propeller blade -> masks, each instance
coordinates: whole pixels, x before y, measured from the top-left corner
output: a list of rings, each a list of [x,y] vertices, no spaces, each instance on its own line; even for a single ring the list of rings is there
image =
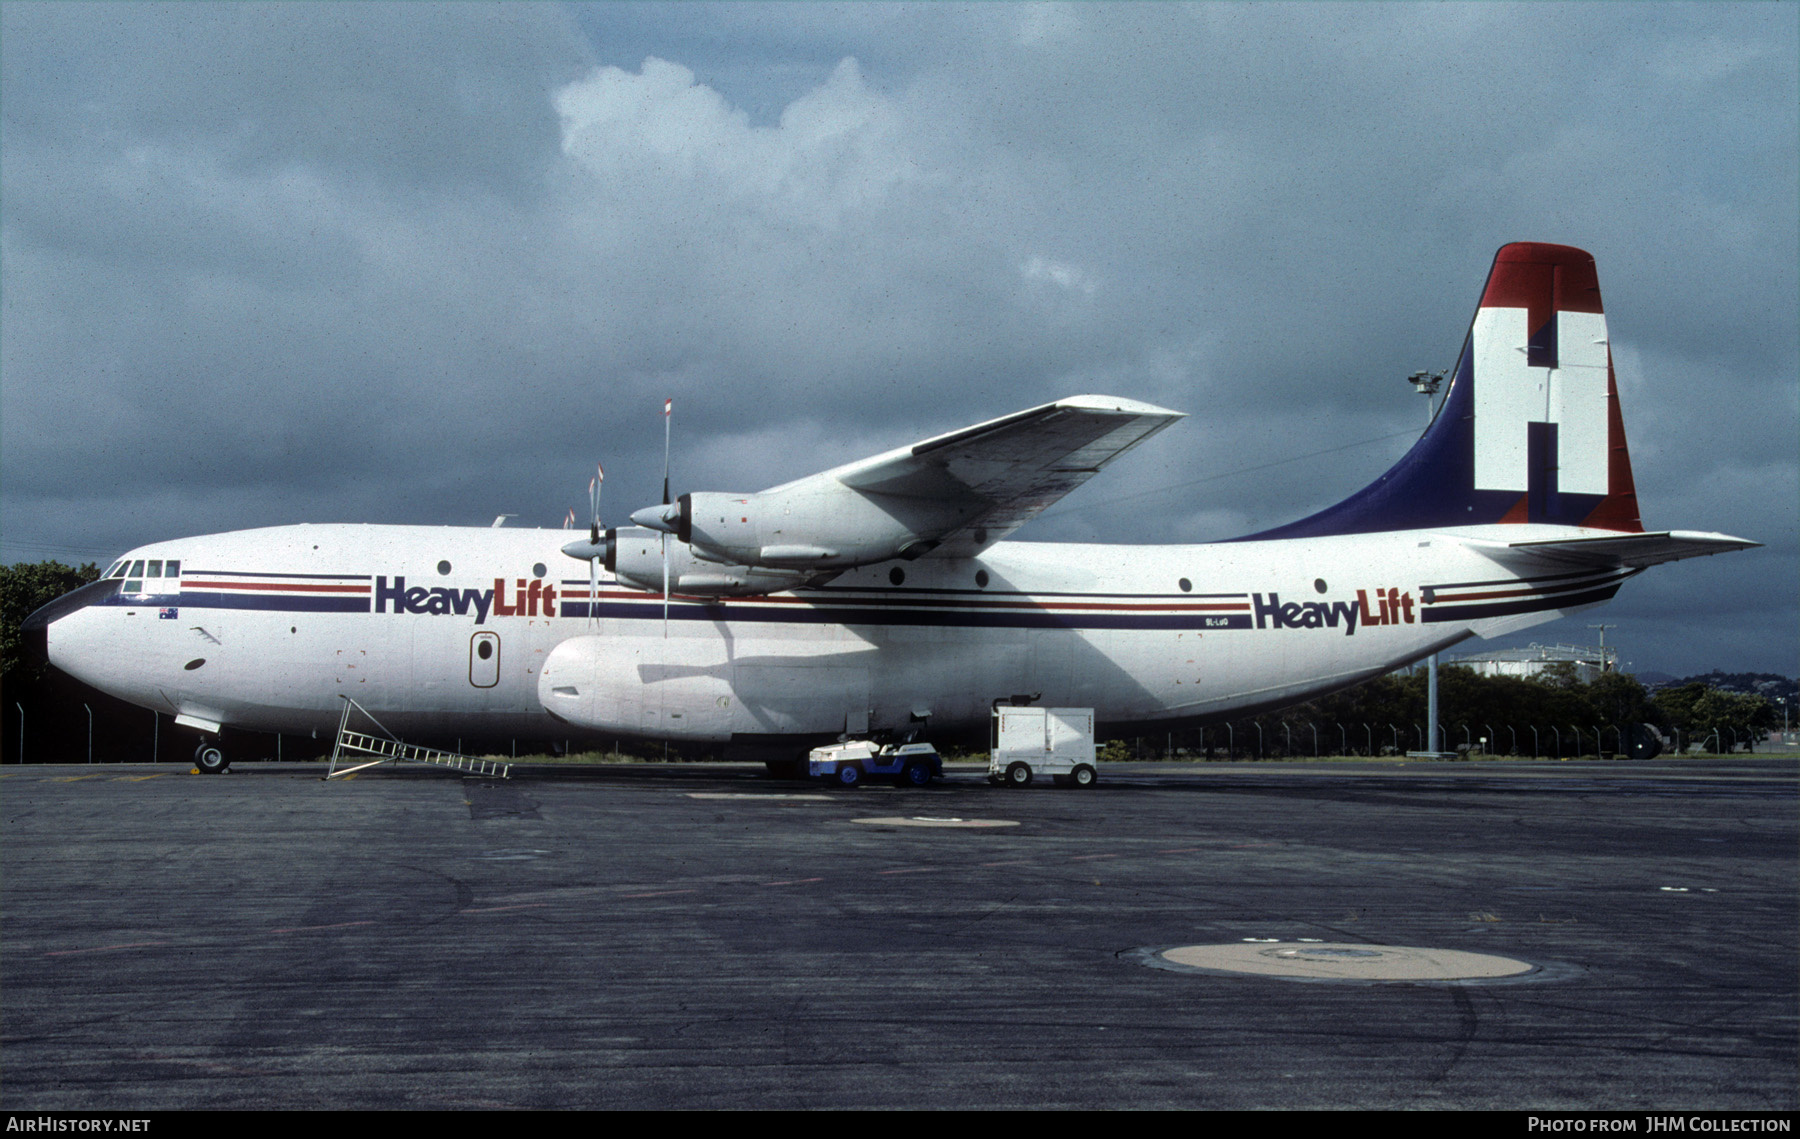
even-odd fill
[[[590,529],[590,540],[597,545],[599,541],[599,535],[601,523],[600,512],[600,500],[604,476],[603,467],[597,463],[597,474],[594,480],[590,480],[590,497],[592,518]]]
[[[590,587],[588,598],[588,616],[590,625],[598,625],[598,578],[601,558],[600,537],[601,518],[600,513],[600,503],[604,477],[603,465],[597,463],[597,475],[590,482],[591,511],[590,540],[594,553],[589,559]]]
[[[665,527],[657,527],[662,530],[663,610],[663,637],[667,640],[670,596],[668,532],[665,519]],[[672,409],[672,398],[667,398],[663,410],[665,425],[665,455],[663,485],[663,505],[665,514],[671,502],[669,481],[670,429]]]

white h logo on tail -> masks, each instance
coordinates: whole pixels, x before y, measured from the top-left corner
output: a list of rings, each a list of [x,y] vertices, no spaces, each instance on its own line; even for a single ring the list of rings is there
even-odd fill
[[[1477,313],[1472,330],[1474,374],[1474,489],[1526,492],[1529,488],[1527,423],[1557,424],[1557,491],[1565,493],[1606,495],[1609,491],[1608,421],[1608,347],[1604,314],[1568,311],[1556,312],[1556,366],[1538,367],[1528,364],[1528,309],[1483,306]]]

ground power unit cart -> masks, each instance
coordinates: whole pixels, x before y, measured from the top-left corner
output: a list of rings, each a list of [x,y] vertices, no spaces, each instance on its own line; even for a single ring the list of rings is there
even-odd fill
[[[1050,776],[1056,784],[1084,788],[1092,787],[1097,779],[1093,710],[1088,708],[1042,708],[998,705],[993,709],[990,762],[988,782],[1017,788],[1027,786],[1037,777]]]

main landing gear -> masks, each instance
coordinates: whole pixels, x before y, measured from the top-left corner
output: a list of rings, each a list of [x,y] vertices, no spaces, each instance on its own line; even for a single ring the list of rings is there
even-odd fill
[[[229,766],[230,761],[218,741],[202,740],[196,749],[194,755],[194,765],[201,774],[223,774]]]

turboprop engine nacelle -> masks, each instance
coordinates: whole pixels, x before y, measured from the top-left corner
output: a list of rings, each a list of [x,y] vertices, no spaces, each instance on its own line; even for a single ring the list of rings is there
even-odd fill
[[[684,494],[673,504],[640,510],[631,516],[640,525],[674,534],[683,544],[691,544],[702,559],[772,569],[845,569],[898,558],[916,558],[932,550],[941,538],[975,515],[985,505],[967,500],[943,501],[861,492],[840,484],[824,487],[814,485],[788,490],[776,489],[746,496],[707,492]]]
[[[668,582],[671,592],[692,596],[756,596],[794,588],[817,576],[816,574],[718,563],[700,558],[692,546],[668,540]],[[661,593],[663,586],[663,533],[635,527],[606,530],[602,543],[602,563],[623,583],[648,591]]]

